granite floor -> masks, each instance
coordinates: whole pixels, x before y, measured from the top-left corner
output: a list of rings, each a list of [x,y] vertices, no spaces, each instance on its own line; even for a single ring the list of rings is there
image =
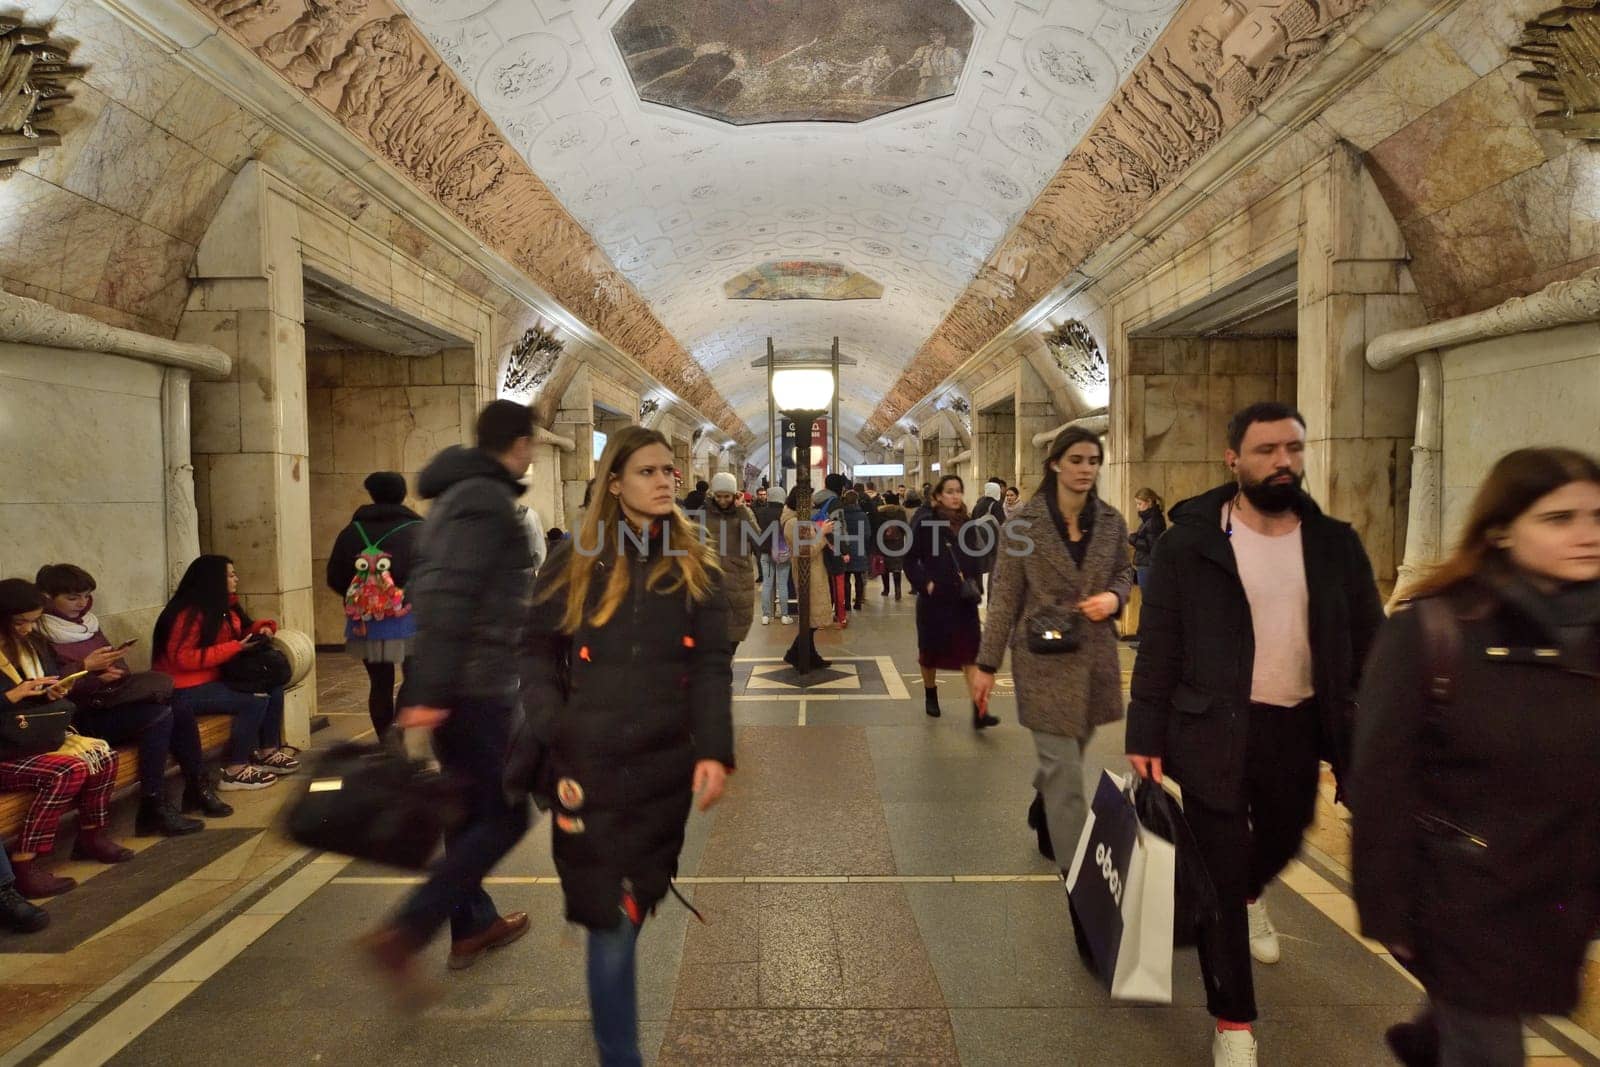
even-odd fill
[[[1209,1064],[1209,1026],[1194,952],[1177,954],[1171,1007],[1115,1003],[1076,960],[1061,886],[1024,823],[1034,755],[1003,678],[994,706],[1003,726],[975,735],[958,676],[942,678],[943,719],[922,714],[911,604],[878,598],[875,590],[847,630],[822,634],[822,653],[847,667],[824,690],[796,691],[773,666],[794,629],[758,624],[739,652],[738,770],[721,807],[691,819],[680,887],[708,921],[702,926],[669,897],[640,940],[640,1009],[647,1062],[661,1064]],[[544,822],[501,865],[490,888],[501,908],[532,913],[532,934],[462,973],[445,970],[443,942],[428,953],[444,998],[418,1018],[398,1014],[353,958],[349,944],[406,893],[409,879],[385,869],[299,851],[272,830],[270,797],[229,828],[255,827],[246,840],[157,896],[154,912],[61,953],[0,954],[0,993],[8,1002],[0,1063],[213,1065],[258,1059],[297,1064],[591,1064],[580,936],[563,923]],[[1257,968],[1263,1064],[1377,1065],[1387,1062],[1382,1030],[1412,1012],[1420,994],[1379,949],[1355,936],[1343,860],[1349,835],[1327,803],[1305,853],[1268,897],[1285,944],[1281,964]],[[363,732],[364,676],[339,657],[322,658],[320,699],[333,724],[317,743]],[[1595,1061],[1600,1044],[1574,1025],[1534,1022],[1528,1048],[1541,1064]],[[1094,737],[1085,773],[1124,769],[1120,727]],[[113,964],[89,967],[95,943],[115,951]]]

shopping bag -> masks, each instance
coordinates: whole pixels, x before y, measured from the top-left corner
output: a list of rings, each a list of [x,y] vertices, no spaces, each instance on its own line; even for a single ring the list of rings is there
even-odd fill
[[[1114,999],[1170,1004],[1176,859],[1173,845],[1140,825],[1133,797],[1133,783],[1103,772],[1067,877],[1068,901],[1101,979],[1106,982]]]
[[[320,757],[284,816],[288,835],[305,846],[406,869],[423,870],[437,851],[446,833],[460,827],[466,816],[465,802],[459,782],[430,769],[425,762],[407,757],[398,731],[392,731],[389,739],[379,743],[343,743]]]

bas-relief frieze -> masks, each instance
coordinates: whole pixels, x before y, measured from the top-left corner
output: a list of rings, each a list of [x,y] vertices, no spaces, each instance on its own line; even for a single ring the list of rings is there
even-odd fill
[[[383,0],[195,0],[216,22],[436,199],[485,242],[524,271],[565,306],[690,403],[730,430],[741,431],[742,425],[703,370],[682,349],[596,245],[502,137],[493,122],[405,16]]]
[[[970,355],[1017,318],[1098,246],[1121,234],[1158,195],[1169,188],[1230,129],[1294,78],[1370,0],[1292,0],[1283,4],[1251,0],[1191,4],[1174,19],[1033,204],[986,263],[862,429],[861,439],[869,442],[959,366]]]

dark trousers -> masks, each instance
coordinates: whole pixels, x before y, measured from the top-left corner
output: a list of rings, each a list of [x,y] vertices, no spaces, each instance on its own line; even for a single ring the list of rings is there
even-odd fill
[[[141,797],[158,797],[164,793],[164,775],[174,736],[174,723],[171,709],[164,704],[147,703],[122,705],[98,710],[81,709],[74,719],[74,727],[83,735],[104,740],[113,746],[134,743],[138,753]],[[192,765],[198,770],[199,760],[197,754]],[[196,730],[195,747],[198,751],[198,735]]]
[[[395,691],[396,663],[363,661],[369,680],[369,698],[368,703],[369,715],[375,731],[380,739],[385,735],[394,721],[397,702]],[[404,676],[409,676],[411,660],[409,656],[400,667],[403,672],[401,689],[404,690]],[[405,701],[401,699],[398,706],[405,706]]]
[[[894,592],[898,595],[902,589],[902,571],[886,571],[882,574],[883,590],[884,596],[890,592],[891,578],[893,583]]]
[[[527,796],[509,803],[502,782],[507,751],[517,710],[514,706],[461,701],[433,735],[434,750],[444,771],[465,782],[468,817],[459,830],[446,836],[444,856],[436,862],[427,881],[405,901],[395,921],[421,941],[429,940],[448,919],[453,941],[479,935],[493,923],[499,914],[481,881],[524,835],[530,822]]]
[[[1245,902],[1256,899],[1299,851],[1303,833],[1314,817],[1319,775],[1319,713],[1314,699],[1293,708],[1254,704],[1250,705],[1243,808],[1230,812],[1213,808],[1192,797],[1185,797],[1185,815],[1217,889],[1219,921],[1200,933],[1199,954],[1207,992],[1207,1009],[1218,1019],[1244,1023],[1257,1019]]]
[[[1521,1018],[1515,1015],[1489,1015],[1471,1011],[1436,1001],[1431,1001],[1427,1010],[1438,1033],[1440,1067],[1520,1067],[1526,1062]]]
[[[175,718],[192,721],[200,714],[227,714],[235,719],[224,757],[226,765],[248,764],[256,750],[274,750],[282,745],[283,689],[275,688],[266,693],[241,693],[218,681],[175,690],[171,703]],[[198,733],[194,736],[198,747]]]
[[[847,573],[847,591],[852,584],[854,591],[854,602],[858,607],[864,603],[867,573],[858,571]]]

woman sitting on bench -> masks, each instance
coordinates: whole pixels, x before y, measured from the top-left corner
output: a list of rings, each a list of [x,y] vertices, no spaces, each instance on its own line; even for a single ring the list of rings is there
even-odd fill
[[[154,627],[152,668],[174,678],[172,705],[177,714],[228,714],[234,719],[218,790],[258,790],[275,784],[279,775],[292,773],[300,767],[292,749],[282,743],[283,687],[273,687],[264,693],[240,692],[222,680],[222,666],[242,653],[267,642],[278,627],[272,620],[251,621],[237,598],[238,578],[231,560],[221,555],[202,555],[191,563]]]
[[[132,858],[134,853],[112,841],[106,830],[117,765],[116,754],[105,742],[71,732],[51,751],[0,752],[0,792],[29,792],[35,794],[10,855],[17,893],[25,897],[52,896],[75,888],[76,880],[52,876],[40,864],[53,851],[59,824],[68,807],[75,803],[81,816],[73,856],[115,864]],[[23,579],[0,580],[0,687],[0,711],[14,714],[44,709],[64,697],[71,685],[59,676],[53,654],[35,633],[46,600],[35,585]]]

